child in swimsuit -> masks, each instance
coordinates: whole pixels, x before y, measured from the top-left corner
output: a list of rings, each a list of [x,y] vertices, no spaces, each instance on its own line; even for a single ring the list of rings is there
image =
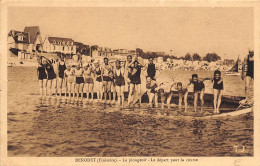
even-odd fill
[[[158,95],[157,90],[154,90],[157,88],[157,84],[155,80],[152,80],[152,78],[148,76],[147,75],[146,82],[146,87],[149,100],[149,107],[153,107],[153,100],[155,105],[156,107],[157,109],[158,107]]]
[[[214,78],[212,79],[213,85],[214,102],[214,113],[219,113],[219,109],[220,107],[222,94],[223,88],[223,79],[221,77],[221,72],[218,70],[217,69],[214,73]]]
[[[109,100],[112,101],[110,102],[114,104],[115,102],[116,95],[115,80],[115,78],[114,73],[111,69],[108,74],[109,76],[109,80],[111,88],[110,87],[111,94],[110,92]],[[112,95],[111,97],[112,94],[113,92],[113,102],[112,99]]]
[[[47,61],[45,60],[43,56],[39,56],[41,57],[38,57],[37,62],[38,60],[38,64],[37,71],[38,79],[40,87],[40,95],[43,96],[43,95],[47,95],[47,87],[46,89],[47,81],[47,76],[45,68],[46,64],[47,66]],[[42,92],[44,91],[45,93]]]
[[[84,67],[84,71],[83,69],[84,73],[83,74],[85,82],[86,90],[86,95],[88,101],[89,99],[89,94],[91,94],[92,100],[93,103],[93,95],[94,79],[94,70],[95,70],[92,66],[92,64],[85,64],[83,65]]]
[[[75,71],[76,81],[75,81],[76,83],[75,88],[77,96],[77,102],[79,98],[79,92],[81,95],[81,103],[83,99],[83,93],[84,81],[83,74],[83,70],[80,66],[79,63],[76,67]]]
[[[205,80],[209,80],[209,78],[203,79],[199,79],[197,74],[192,74],[192,79],[190,79],[190,81],[189,85],[192,84],[194,85],[194,108],[195,112],[197,112],[197,108],[198,94],[200,94],[201,106],[201,110],[203,113],[204,109],[204,96],[205,86],[204,82]]]
[[[124,105],[124,95],[125,83],[124,74],[125,70],[124,72],[124,67],[122,67],[119,60],[117,60],[116,63],[115,72],[114,70],[115,78],[115,84],[118,100],[118,105],[121,105],[121,102],[123,107]]]
[[[47,74],[47,80],[48,78],[47,84],[49,92],[49,97],[51,97],[52,93],[52,88],[54,88],[56,96],[57,98],[57,88],[56,84],[57,86],[56,74],[55,72],[52,64],[51,61],[48,60],[48,64],[46,68]]]
[[[178,91],[179,100],[179,104],[178,104],[180,112],[182,108],[182,100],[184,97],[184,103],[185,107],[184,112],[186,112],[188,107],[187,101],[188,95],[188,86],[184,87],[183,86],[181,82],[179,82],[177,83],[174,84],[175,89]]]
[[[64,76],[66,80],[67,84],[66,90],[67,88],[69,95],[69,101],[71,98],[71,94],[72,92],[72,97],[74,96],[73,93],[74,95],[75,80],[76,82],[75,77],[76,79],[75,74],[75,72],[71,67],[70,65],[67,65],[67,68],[64,72]],[[67,92],[65,95],[67,99]]]

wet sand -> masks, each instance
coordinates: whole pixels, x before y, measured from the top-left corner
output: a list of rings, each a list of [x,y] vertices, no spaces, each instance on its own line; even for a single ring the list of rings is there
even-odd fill
[[[13,67],[8,69],[8,156],[32,156],[57,157],[61,156],[65,157],[86,156],[193,156],[253,156],[253,113],[233,117],[217,118],[211,119],[181,118],[168,119],[163,116],[154,116],[154,112],[161,112],[154,109],[147,109],[145,104],[140,108],[120,109],[113,106],[101,104],[85,105],[81,106],[59,103],[56,99],[46,100],[42,100],[36,95],[30,95],[38,92],[38,85],[35,67]],[[236,144],[240,148],[245,145],[245,152],[236,152],[235,148]],[[243,92],[234,90],[236,96]],[[170,113],[176,114],[173,108]],[[137,112],[147,112],[146,114],[136,113]],[[191,75],[189,71],[187,75]]]

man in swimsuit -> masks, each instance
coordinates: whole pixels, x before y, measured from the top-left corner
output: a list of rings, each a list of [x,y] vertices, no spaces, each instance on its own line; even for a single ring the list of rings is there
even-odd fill
[[[84,78],[86,90],[86,95],[87,101],[89,100],[89,96],[91,93],[91,98],[92,98],[91,102],[93,102],[94,98],[93,97],[94,91],[93,93],[94,81],[94,69],[91,63],[87,64],[86,62],[84,65],[83,63]]]
[[[209,80],[209,78],[201,79],[199,79],[197,74],[192,74],[192,79],[190,79],[190,81],[189,85],[192,84],[194,85],[194,108],[195,112],[197,112],[197,108],[198,96],[200,93],[201,109],[202,113],[204,110],[204,98],[205,86],[204,82],[205,80]]]
[[[71,94],[72,92],[72,97],[74,96],[73,93],[74,95],[74,90],[76,79],[75,74],[75,70],[70,67],[72,66],[68,65],[66,66],[67,68],[64,72],[64,78],[66,79],[67,85],[66,89],[68,90],[69,96],[69,100],[71,100]],[[67,92],[65,95],[67,99]]]
[[[158,105],[158,94],[156,90],[155,89],[157,88],[157,84],[156,81],[151,79],[151,77],[147,76],[146,81],[146,85],[147,93],[149,100],[149,107],[153,107],[153,100],[156,107],[157,109]]]
[[[94,84],[97,91],[97,99],[98,101],[102,101],[103,95],[103,89],[101,75],[101,67],[98,61],[96,64],[95,62],[95,74],[96,80]]]
[[[249,93],[248,89],[249,89],[251,83],[253,82],[254,78],[254,52],[253,50],[249,50],[249,54],[247,56],[244,60],[243,65],[244,72],[242,73],[242,77],[243,81],[245,78],[245,94],[246,98],[244,102],[246,103],[249,99]]]
[[[104,89],[104,98],[106,103],[107,101],[107,93],[108,93],[110,100],[111,98],[111,80],[109,76],[109,71],[112,71],[113,69],[111,65],[109,64],[108,59],[109,58],[104,58],[104,64],[101,69],[101,77]]]
[[[144,63],[143,65],[140,61],[139,62],[136,56],[135,61],[131,62],[128,66],[129,66],[130,76],[129,74],[130,82],[130,91],[128,97],[128,107],[132,101],[132,99],[134,95],[134,93],[137,93],[139,102],[139,106],[141,106],[141,75],[141,68],[144,67]],[[134,102],[133,104],[135,104]]]
[[[155,64],[153,62],[153,58],[151,57],[149,57],[149,64],[147,66],[147,76],[154,80],[155,80],[156,70]]]
[[[77,101],[79,101],[79,92],[81,95],[81,103],[83,100],[83,92],[84,82],[83,73],[83,69],[79,66],[81,65],[77,64],[75,72],[76,79],[75,83],[76,81],[75,91],[76,89],[77,97]]]
[[[158,87],[155,89],[157,92],[159,96],[160,94],[161,98],[161,109],[164,109],[165,102],[166,100],[167,108],[170,109],[170,104],[172,97],[173,93],[172,95],[172,88],[174,84],[173,81],[168,81],[166,82],[158,83]]]
[[[114,70],[115,78],[115,85],[117,94],[118,102],[119,107],[120,106],[122,102],[122,106],[124,106],[124,95],[125,81],[124,76],[125,72],[123,67],[121,65],[119,60],[117,60],[116,63],[115,72]]]

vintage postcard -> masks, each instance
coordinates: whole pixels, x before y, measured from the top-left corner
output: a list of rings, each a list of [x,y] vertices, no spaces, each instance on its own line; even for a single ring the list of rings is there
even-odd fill
[[[259,91],[259,75],[258,71],[260,40],[260,1],[233,1],[229,2],[207,1],[202,2],[192,1],[116,1],[111,2],[101,1],[1,1],[1,161],[0,165],[6,166],[49,165],[188,165],[210,165],[259,166],[260,160],[259,155],[260,119],[258,99]]]

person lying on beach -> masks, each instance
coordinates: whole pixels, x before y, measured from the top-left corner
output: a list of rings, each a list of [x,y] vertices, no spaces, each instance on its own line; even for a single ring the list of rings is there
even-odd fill
[[[187,111],[188,105],[187,101],[188,97],[188,86],[189,86],[188,84],[185,88],[182,83],[183,82],[177,82],[176,84],[175,82],[173,87],[178,91],[179,101],[178,105],[179,109],[180,112],[182,108],[182,98],[184,101],[184,107],[185,105],[184,112],[186,112]]]
[[[199,79],[197,74],[192,74],[192,79],[191,77],[189,85],[192,84],[194,85],[194,111],[197,112],[197,108],[198,96],[200,93],[201,108],[202,113],[204,110],[204,98],[205,86],[204,81],[206,80],[210,80],[210,78],[201,79],[203,78],[201,78]]]
[[[70,101],[71,99],[71,92],[72,94],[72,98],[74,95],[73,96],[74,92],[74,89],[76,80],[74,68],[73,70],[72,68],[69,64],[68,66],[67,64],[66,69],[64,72],[64,78],[66,79],[67,85],[66,89],[68,90],[69,98]],[[66,92],[65,96],[66,98],[68,97]]]
[[[128,66],[129,66],[129,70],[130,74],[129,76],[130,80],[130,91],[128,97],[128,107],[131,104],[134,94],[137,93],[139,102],[139,106],[141,106],[141,74],[141,68],[145,66],[144,65],[141,61],[140,62],[136,56],[135,59],[135,60],[131,62]],[[133,104],[135,104],[134,102]]]
[[[149,103],[148,107],[153,107],[153,103],[154,103],[156,108],[158,108],[158,94],[156,90],[155,89],[157,88],[157,84],[156,81],[151,79],[151,77],[147,76],[146,79],[146,85],[147,93],[149,101]]]

